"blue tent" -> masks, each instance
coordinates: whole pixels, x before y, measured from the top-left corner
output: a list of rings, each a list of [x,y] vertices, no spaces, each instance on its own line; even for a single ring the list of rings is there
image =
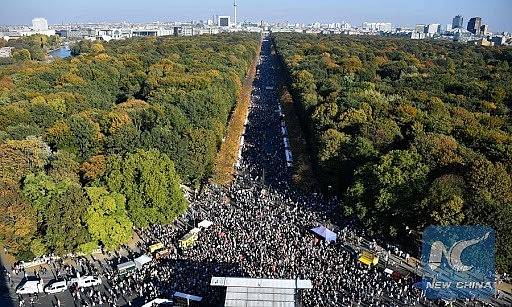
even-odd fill
[[[323,238],[328,242],[335,242],[337,237],[336,233],[326,228],[325,226],[321,225],[321,226],[311,229],[312,232]]]

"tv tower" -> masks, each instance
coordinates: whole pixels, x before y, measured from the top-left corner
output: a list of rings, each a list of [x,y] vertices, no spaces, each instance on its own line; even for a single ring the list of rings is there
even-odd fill
[[[235,0],[234,1],[233,5],[234,9],[234,19],[233,23],[236,28],[237,24],[237,1]]]

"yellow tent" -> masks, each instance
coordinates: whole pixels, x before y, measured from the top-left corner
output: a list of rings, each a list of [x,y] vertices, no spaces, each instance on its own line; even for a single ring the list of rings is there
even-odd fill
[[[379,261],[379,257],[367,251],[363,251],[359,257],[358,261],[359,260],[362,263],[369,266],[373,265],[377,265],[378,261]]]

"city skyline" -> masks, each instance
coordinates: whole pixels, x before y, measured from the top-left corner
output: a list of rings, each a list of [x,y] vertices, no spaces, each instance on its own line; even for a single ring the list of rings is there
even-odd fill
[[[431,23],[450,24],[455,15],[463,15],[465,25],[471,17],[482,17],[484,23],[489,25],[491,32],[512,31],[512,19],[506,15],[512,10],[512,3],[505,0],[482,2],[452,1],[448,3],[440,0],[422,1],[409,1],[401,0],[389,1],[384,4],[377,4],[376,1],[366,0],[342,2],[327,0],[321,2],[284,0],[274,4],[269,0],[259,1],[238,1],[238,21],[297,22],[301,23],[347,21],[355,25],[368,21],[392,22],[394,26],[411,26]],[[28,1],[8,2],[0,14],[0,24],[9,25],[28,25],[33,17],[38,16],[45,17],[50,24],[97,22],[122,22],[181,21],[208,19],[216,15],[233,15],[233,0],[214,1],[198,0],[181,2],[157,0],[137,1],[123,1],[117,0],[106,2],[95,0],[84,2],[76,2],[56,0],[51,7],[33,0]]]

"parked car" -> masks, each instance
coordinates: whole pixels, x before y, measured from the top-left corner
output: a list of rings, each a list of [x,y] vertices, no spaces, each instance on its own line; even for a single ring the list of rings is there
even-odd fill
[[[42,279],[37,279],[39,280],[28,280],[23,283],[16,291],[17,294],[29,294],[42,293],[43,291],[43,283]]]
[[[68,286],[66,281],[57,281],[50,284],[45,287],[44,291],[49,294],[59,293],[64,291],[68,289]]]
[[[102,282],[100,278],[99,277],[91,276],[81,276],[83,277],[78,277],[72,278],[68,284],[68,286],[72,286],[70,285],[76,284],[77,287],[82,288],[100,285]]]

